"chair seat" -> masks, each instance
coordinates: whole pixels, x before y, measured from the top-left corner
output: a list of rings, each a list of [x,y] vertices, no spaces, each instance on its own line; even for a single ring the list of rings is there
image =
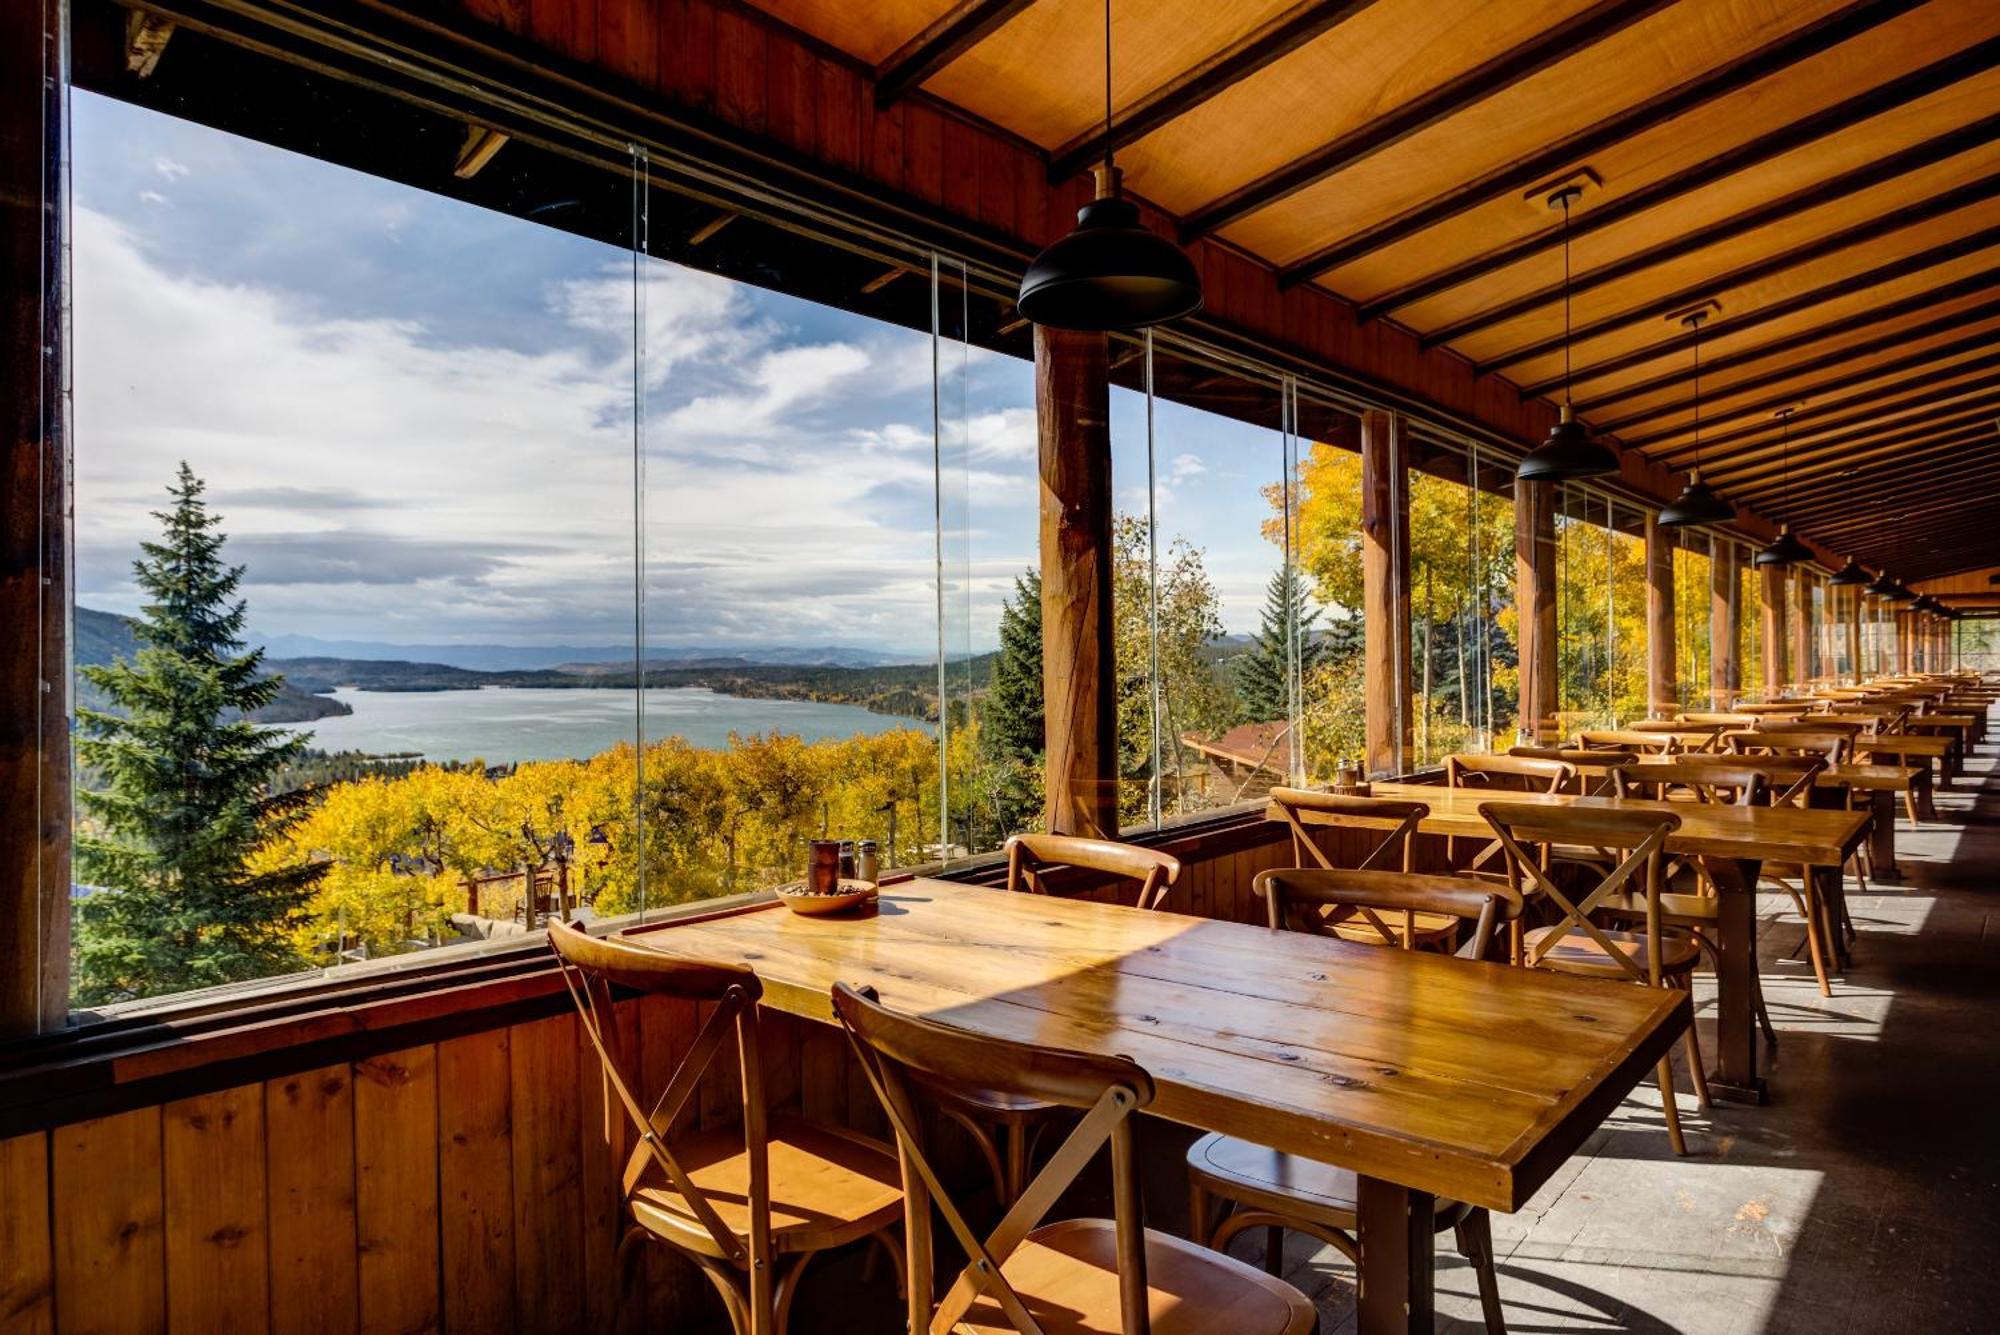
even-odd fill
[[[1579,928],[1544,927],[1528,932],[1524,940],[1528,958],[1533,959],[1539,943],[1556,936],[1561,939],[1538,960],[1538,966],[1562,972],[1623,979],[1631,978],[1630,972],[1587,932]],[[1663,937],[1661,944],[1662,971],[1669,974],[1690,971],[1700,956],[1697,944],[1683,937]],[[1644,972],[1647,966],[1647,935],[1642,932],[1609,930],[1604,933],[1613,948]]]
[[[1358,1227],[1358,1179],[1352,1171],[1286,1153],[1253,1142],[1213,1132],[1193,1142],[1186,1155],[1190,1174],[1212,1194],[1260,1210],[1300,1217],[1351,1233]],[[1468,1210],[1463,1204],[1439,1197],[1435,1203],[1436,1231],[1450,1229]]]
[[[1317,1329],[1317,1314],[1311,1302],[1295,1288],[1234,1259],[1149,1228],[1145,1233],[1151,1335],[1307,1335]],[[1122,1328],[1114,1221],[1106,1219],[1073,1219],[1036,1228],[1004,1263],[1003,1272],[1046,1335],[1120,1335]],[[995,1300],[982,1296],[954,1328],[969,1335],[1017,1335],[1017,1329]]]
[[[791,1118],[771,1118],[768,1155],[773,1243],[781,1254],[834,1247],[864,1237],[900,1219],[902,1195],[899,1164],[890,1148],[860,1135]],[[748,1234],[748,1163],[740,1128],[726,1127],[696,1134],[673,1143],[674,1156],[729,1230],[743,1237]],[[630,1206],[639,1225],[675,1244],[710,1255],[720,1254],[712,1238],[658,1164],[652,1163],[634,1194]]]

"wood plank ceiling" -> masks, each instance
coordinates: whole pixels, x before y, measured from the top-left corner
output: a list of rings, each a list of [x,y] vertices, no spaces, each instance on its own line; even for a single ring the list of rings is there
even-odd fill
[[[1694,462],[1691,339],[1678,317],[1699,306],[1712,313],[1701,334],[1703,471],[1725,496],[1907,579],[2000,563],[2000,3],[1975,0],[1112,0],[1114,142],[1130,189],[1178,219],[1184,240],[1214,234],[1276,268],[1285,284],[1315,283],[1538,397],[1563,395],[1560,219],[1545,202],[1555,184],[1586,181],[1572,224],[1574,397],[1579,413],[1599,431],[1677,470]],[[919,88],[1040,146],[1056,182],[1085,171],[1103,150],[1102,0],[755,0],[772,15],[875,66],[881,100]],[[1779,408],[1792,408],[1789,471],[1780,444]]]

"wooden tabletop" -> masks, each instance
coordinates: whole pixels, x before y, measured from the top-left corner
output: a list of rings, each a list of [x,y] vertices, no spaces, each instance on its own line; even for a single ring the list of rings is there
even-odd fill
[[[1479,804],[1497,801],[1619,809],[1658,809],[1679,815],[1682,827],[1667,838],[1667,850],[1684,854],[1832,866],[1842,866],[1866,831],[1870,818],[1867,812],[1789,807],[1746,807],[1560,794],[1525,794],[1379,781],[1371,786],[1372,795],[1424,802],[1431,811],[1418,827],[1424,833],[1491,837],[1492,830],[1478,812]],[[1300,818],[1311,824],[1311,811],[1299,811]],[[1271,819],[1283,819],[1272,807]]]
[[[1509,1212],[1523,1205],[1684,1031],[1691,1016],[1686,994],[1137,909],[921,880],[884,888],[878,912],[809,919],[775,906],[630,931],[633,940],[673,955],[747,962],[763,980],[766,1005],[825,1021],[835,980],[876,986],[886,1004],[988,1035],[1131,1057],[1148,1070],[1158,1087],[1153,1113],[1197,1128],[1223,1130],[1407,1187]]]

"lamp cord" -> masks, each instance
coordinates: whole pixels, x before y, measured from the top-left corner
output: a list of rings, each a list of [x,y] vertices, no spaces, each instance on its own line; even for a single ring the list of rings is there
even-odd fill
[[[1105,120],[1105,163],[1108,178],[1114,164],[1115,149],[1112,138],[1113,113],[1112,72],[1111,0],[1104,0],[1104,53],[1105,59],[1104,82]]]
[[[1698,476],[1700,469],[1701,426],[1700,417],[1701,393],[1700,388],[1700,348],[1699,333],[1703,320],[1698,314],[1690,318],[1693,336],[1693,431],[1694,471]]]
[[[1570,195],[1566,190],[1561,196],[1563,215],[1562,227],[1564,275],[1563,284],[1565,328],[1564,353],[1565,359],[1564,382],[1565,406],[1573,406],[1571,380],[1572,375],[1571,350],[1571,335],[1572,331],[1571,308],[1570,207]]]

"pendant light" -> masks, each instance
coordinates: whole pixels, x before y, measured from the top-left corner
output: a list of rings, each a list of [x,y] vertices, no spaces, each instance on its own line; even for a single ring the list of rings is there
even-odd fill
[[[1657,522],[1664,527],[1679,527],[1697,524],[1727,522],[1734,518],[1733,507],[1717,495],[1700,476],[1700,384],[1699,331],[1709,312],[1699,309],[1683,318],[1682,324],[1690,329],[1693,340],[1693,433],[1694,462],[1689,472],[1688,481],[1679,497],[1661,510]]]
[[[1138,330],[1190,314],[1202,307],[1201,282],[1193,264],[1177,246],[1143,226],[1137,207],[1123,198],[1112,145],[1111,32],[1110,0],[1104,0],[1105,101],[1105,159],[1095,171],[1097,197],[1078,211],[1076,228],[1038,254],[1024,274],[1016,302],[1020,313],[1035,324],[1084,331]]]
[[[1811,560],[1812,554],[1791,532],[1788,518],[1781,521],[1780,533],[1773,541],[1756,553],[1753,563],[1759,567],[1782,567]],[[1781,452],[1782,496],[1784,511],[1789,515],[1789,420],[1794,408],[1786,407],[1775,413],[1782,425]]]
[[[1845,563],[1829,580],[1830,585],[1842,587],[1864,586],[1869,582],[1869,576],[1850,554]],[[1849,469],[1844,474],[1846,500],[1850,514],[1853,509],[1853,482],[1857,470]]]
[[[1869,596],[1886,599],[1893,598],[1898,587],[1896,582],[1886,569],[1865,587],[1865,591]]]
[[[1560,207],[1563,213],[1562,235],[1564,264],[1563,295],[1565,328],[1564,347],[1564,395],[1559,420],[1542,443],[1520,461],[1516,471],[1516,481],[1564,481],[1607,475],[1618,471],[1618,460],[1609,449],[1592,439],[1584,425],[1574,420],[1571,392],[1571,324],[1569,222],[1571,204],[1583,194],[1580,186],[1569,185],[1549,196],[1549,207]]]

